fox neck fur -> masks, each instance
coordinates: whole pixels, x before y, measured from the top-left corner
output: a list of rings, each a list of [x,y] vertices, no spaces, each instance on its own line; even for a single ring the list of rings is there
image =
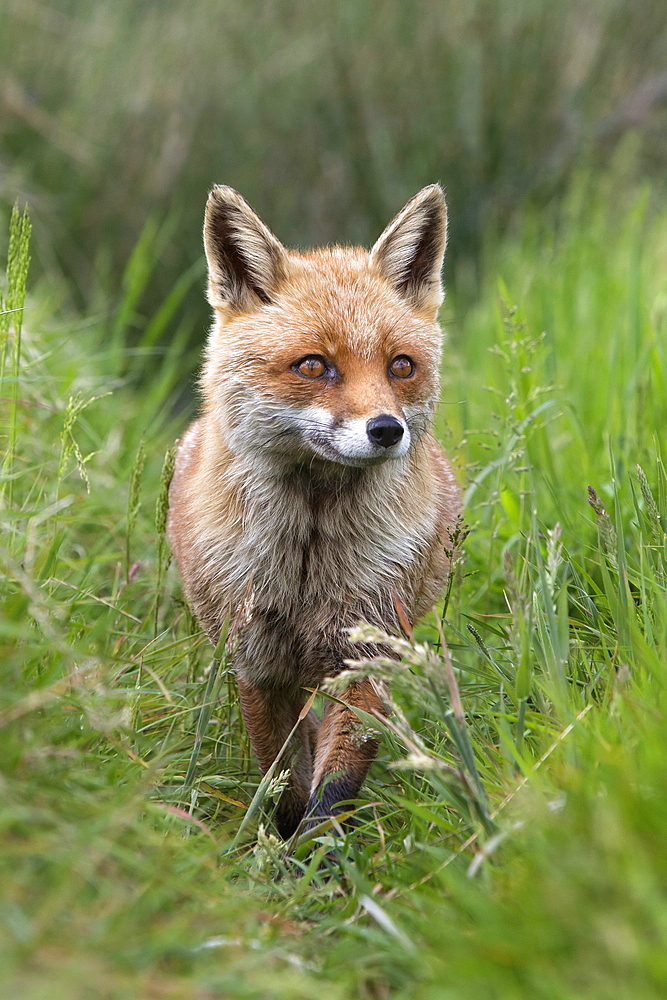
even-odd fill
[[[257,685],[314,684],[343,668],[345,659],[360,656],[360,647],[351,647],[345,631],[362,621],[387,629],[396,630],[395,594],[412,618],[424,613],[436,598],[446,576],[448,537],[440,538],[444,511],[457,504],[457,487],[436,443],[426,434],[405,459],[368,468],[333,467],[325,463],[287,467],[233,456],[218,433],[210,435],[205,417],[193,425],[181,442],[171,494],[181,499],[171,504],[170,536],[194,610],[214,643],[226,616],[243,613],[242,639],[236,658],[236,670]]]

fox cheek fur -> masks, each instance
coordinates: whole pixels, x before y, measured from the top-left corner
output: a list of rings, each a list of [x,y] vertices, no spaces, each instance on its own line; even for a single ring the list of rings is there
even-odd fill
[[[242,620],[233,656],[244,718],[261,769],[266,772],[295,726],[289,749],[290,779],[277,807],[276,822],[283,837],[338,810],[342,801],[356,796],[377,749],[373,736],[360,736],[358,710],[377,715],[384,712],[383,694],[371,679],[353,682],[340,702],[330,702],[319,719],[312,711],[297,725],[309,689],[344,669],[345,661],[378,651],[350,643],[348,630],[363,620],[391,632],[398,631],[397,603],[413,621],[433,606],[449,572],[450,533],[460,514],[460,496],[450,465],[429,431],[438,397],[441,333],[435,317],[443,296],[440,275],[446,240],[446,207],[441,189],[433,184],[417,194],[388,226],[371,250],[333,247],[302,254],[287,251],[238,193],[227,187],[214,187],[205,210],[204,241],[208,265],[208,297],[215,313],[201,378],[202,414],[180,441],[170,495],[169,536],[189,602],[214,644],[227,616]]]

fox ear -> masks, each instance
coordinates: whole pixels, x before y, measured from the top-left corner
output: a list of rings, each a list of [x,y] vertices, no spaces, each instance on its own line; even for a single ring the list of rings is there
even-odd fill
[[[371,262],[402,296],[410,301],[416,308],[437,310],[444,298],[441,273],[447,238],[447,211],[443,191],[437,183],[424,188],[412,198],[386,228],[371,250]]]
[[[204,220],[204,243],[208,266],[208,300],[213,307],[251,308],[261,303],[269,303],[275,290],[285,271],[287,255],[282,245],[243,198],[229,186],[215,185],[209,195]]]

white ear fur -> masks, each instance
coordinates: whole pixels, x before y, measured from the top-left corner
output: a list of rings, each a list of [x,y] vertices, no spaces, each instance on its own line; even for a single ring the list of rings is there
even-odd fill
[[[386,228],[371,250],[371,262],[402,296],[408,299],[416,308],[437,310],[443,301],[444,295],[440,276],[447,239],[447,211],[443,191],[437,183],[424,188],[412,198]]]
[[[286,253],[282,245],[242,197],[232,188],[222,185],[215,185],[209,195],[204,220],[204,244],[208,265],[208,299],[213,307],[231,306],[237,308],[248,308],[270,302],[275,288],[285,273]]]

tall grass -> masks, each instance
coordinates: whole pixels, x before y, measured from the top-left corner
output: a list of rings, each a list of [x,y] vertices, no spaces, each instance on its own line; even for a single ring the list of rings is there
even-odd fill
[[[284,778],[279,771],[261,785],[242,729],[229,658],[204,640],[182,600],[164,541],[165,505],[176,425],[168,414],[180,373],[171,353],[150,356],[155,378],[138,393],[124,374],[124,352],[103,320],[91,329],[47,326],[37,300],[26,309],[17,382],[5,364],[3,440],[15,440],[11,466],[3,466],[1,651],[2,655],[1,974],[9,992],[24,997],[333,997],[662,998],[665,990],[665,698],[667,481],[661,434],[665,421],[665,269],[667,214],[646,192],[622,196],[611,180],[595,184],[584,176],[557,213],[527,217],[515,235],[487,252],[480,303],[458,320],[456,289],[445,312],[450,332],[439,431],[459,465],[469,504],[446,606],[400,644],[401,663],[370,662],[358,668],[389,681],[395,709],[382,728],[381,755],[358,802],[352,835],[325,828],[286,846],[274,836],[269,807]],[[4,296],[23,306],[12,275]]]
[[[252,3],[226,0],[137,4],[134,0],[92,5],[82,0],[6,0],[0,44],[1,198],[12,205],[18,191],[31,202],[37,235],[36,267],[52,275],[60,267],[73,287],[77,303],[90,309],[101,284],[104,308],[147,220],[172,214],[172,228],[141,302],[124,297],[116,316],[128,305],[139,330],[201,252],[201,220],[206,191],[215,180],[241,189],[288,245],[316,245],[337,240],[370,244],[407,198],[426,183],[442,180],[455,209],[451,258],[476,252],[490,223],[506,225],[527,195],[541,201],[560,189],[582,157],[605,164],[619,140],[631,132],[638,139],[637,172],[662,178],[666,162],[664,73],[667,19],[663,0],[596,0],[583,8],[576,0],[499,3],[488,0],[383,0],[382,10],[363,0],[342,0],[322,5],[300,0]],[[205,321],[200,295],[192,292],[187,303]]]

